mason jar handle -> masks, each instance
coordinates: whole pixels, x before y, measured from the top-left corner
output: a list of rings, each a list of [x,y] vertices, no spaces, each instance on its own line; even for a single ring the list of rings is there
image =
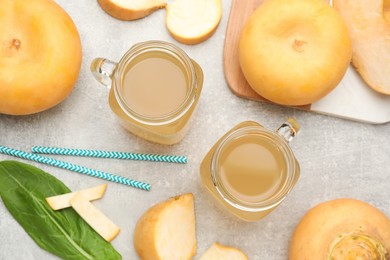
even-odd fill
[[[300,130],[300,125],[295,119],[291,118],[290,118],[285,122],[278,128],[276,132],[280,135],[288,142],[289,142],[297,135]]]
[[[92,62],[90,68],[90,69],[96,80],[107,87],[111,87],[112,80],[111,77],[116,68],[117,65],[118,64],[110,60],[103,58],[95,58]]]

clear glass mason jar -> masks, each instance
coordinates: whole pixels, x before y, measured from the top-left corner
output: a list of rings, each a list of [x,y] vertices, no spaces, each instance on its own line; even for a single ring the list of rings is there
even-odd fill
[[[111,109],[117,116],[121,124],[130,132],[140,137],[153,142],[164,144],[173,144],[181,141],[188,129],[190,118],[193,113],[201,93],[203,82],[203,73],[201,68],[196,62],[189,58],[185,52],[176,46],[170,43],[161,41],[148,41],[139,43],[130,48],[118,63],[102,58],[98,58],[94,59],[91,65],[91,70],[96,79],[105,86],[110,87],[109,100],[109,104]],[[124,97],[124,77],[129,68],[148,58],[161,58],[173,63],[183,72],[186,84],[186,91],[184,101],[172,111],[168,113],[156,116],[141,114],[133,109]],[[150,77],[153,77],[153,71],[150,71]]]
[[[288,119],[275,133],[252,121],[246,121],[239,124],[227,133],[212,147],[203,160],[200,167],[200,172],[202,183],[218,202],[235,215],[245,221],[256,221],[267,215],[281,203],[295,186],[300,174],[300,167],[288,143],[292,140],[299,130],[300,126],[294,119]]]

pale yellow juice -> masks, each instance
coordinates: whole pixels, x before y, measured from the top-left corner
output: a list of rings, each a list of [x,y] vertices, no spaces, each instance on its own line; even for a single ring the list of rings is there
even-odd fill
[[[221,154],[219,162],[219,166],[221,181],[227,191],[233,196],[239,200],[254,203],[268,198],[278,190],[284,178],[286,171],[286,165],[284,157],[279,148],[272,142],[263,137],[249,135],[240,137],[227,145]]]
[[[157,57],[153,58],[147,58],[138,62],[132,66],[128,66],[123,77],[122,88],[124,99],[129,108],[135,112],[145,117],[163,117],[177,110],[184,102],[188,93],[187,81],[183,69],[166,57]]]
[[[118,102],[114,92],[114,88],[110,88],[109,103],[111,108],[118,116],[122,125],[131,132],[147,140],[163,144],[173,144],[178,142],[184,137],[189,125],[189,121],[197,103],[201,92],[203,81],[203,73],[199,65],[195,62],[191,60],[195,73],[195,78],[193,78],[182,62],[173,56],[169,54],[159,51],[148,51],[137,56],[128,63],[122,74],[119,84],[119,91],[124,104],[140,118],[156,121],[152,124],[142,122],[126,113]],[[195,86],[195,91],[191,86],[192,81],[196,81]],[[193,104],[187,109],[185,108],[186,102]],[[180,115],[173,120],[166,119],[174,117],[175,113]]]
[[[272,211],[284,198],[289,187],[293,187],[299,176],[299,166],[294,156],[285,150],[287,145],[284,141],[275,134],[266,131],[263,127],[257,123],[252,121],[246,121],[239,124],[224,135],[214,145],[206,155],[201,164],[200,169],[200,176],[205,187],[218,202],[236,216],[247,221],[255,221],[261,219]],[[243,134],[236,134],[243,129],[257,129],[255,130],[249,130]]]

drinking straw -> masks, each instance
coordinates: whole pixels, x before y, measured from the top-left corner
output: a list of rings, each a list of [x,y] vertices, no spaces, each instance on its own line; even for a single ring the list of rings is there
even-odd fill
[[[0,154],[4,154],[25,159],[61,168],[91,176],[114,182],[130,186],[136,188],[144,190],[149,191],[152,185],[145,183],[141,182],[124,177],[92,169],[82,166],[73,164],[66,162],[43,156],[36,154],[29,153],[22,151],[10,148],[0,145]]]
[[[50,147],[40,146],[33,146],[31,149],[33,153],[47,154],[56,155],[69,155],[73,156],[94,157],[100,158],[121,159],[133,160],[148,161],[161,162],[178,163],[183,164],[187,163],[187,157],[185,156],[164,155],[152,154],[135,153],[125,152],[117,152],[98,150],[73,149],[65,148]]]

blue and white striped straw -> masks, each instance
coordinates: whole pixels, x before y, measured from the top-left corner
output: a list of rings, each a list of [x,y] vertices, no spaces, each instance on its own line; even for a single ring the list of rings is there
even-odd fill
[[[114,182],[130,186],[136,188],[144,190],[149,191],[152,185],[145,183],[141,182],[124,177],[92,169],[82,166],[77,165],[62,161],[51,158],[46,157],[36,154],[29,153],[22,151],[6,147],[0,145],[0,153],[33,161],[61,168],[91,176]]]
[[[67,148],[47,147],[43,146],[33,146],[31,149],[33,153],[47,154],[58,155],[66,155],[88,157],[106,158],[115,159],[119,159],[136,160],[145,161],[162,162],[177,163],[184,164],[188,161],[186,156],[165,155],[151,154],[136,153],[124,152],[117,152],[98,150],[73,149]]]

